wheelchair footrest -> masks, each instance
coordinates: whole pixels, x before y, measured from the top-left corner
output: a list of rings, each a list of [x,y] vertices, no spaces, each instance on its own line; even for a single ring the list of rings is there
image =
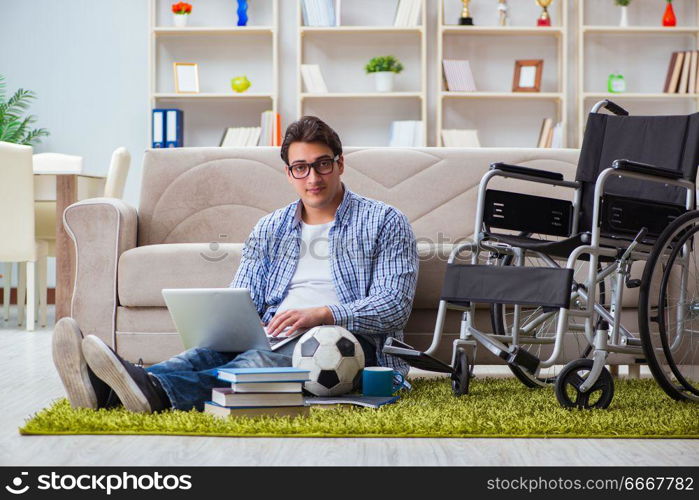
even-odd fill
[[[524,369],[533,374],[537,372],[540,361],[538,358],[527,351],[518,347],[514,349],[514,351],[509,353],[509,357],[507,361],[509,365],[514,365]]]
[[[411,346],[394,338],[388,338],[385,343],[383,349],[383,353],[392,355],[404,360],[411,366],[422,370],[453,374],[453,368],[448,364],[422,351],[418,351]]]

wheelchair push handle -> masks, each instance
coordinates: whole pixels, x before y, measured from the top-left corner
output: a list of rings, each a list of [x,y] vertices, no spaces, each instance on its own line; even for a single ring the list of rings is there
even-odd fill
[[[616,115],[624,116],[628,116],[629,112],[622,107],[615,103],[607,99],[595,103],[590,113],[598,113],[600,109],[604,108]]]

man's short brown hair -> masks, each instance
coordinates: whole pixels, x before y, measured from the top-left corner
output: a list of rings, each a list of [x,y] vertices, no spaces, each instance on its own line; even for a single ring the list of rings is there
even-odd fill
[[[299,119],[288,126],[286,130],[281,148],[281,157],[288,166],[288,150],[291,144],[295,142],[321,143],[329,147],[332,151],[334,156],[338,156],[342,154],[342,145],[339,136],[332,128],[319,118],[315,116],[304,116]]]

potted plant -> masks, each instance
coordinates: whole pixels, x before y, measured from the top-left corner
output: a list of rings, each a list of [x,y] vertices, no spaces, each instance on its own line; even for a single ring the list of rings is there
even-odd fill
[[[401,72],[403,70],[403,66],[398,59],[390,55],[388,56],[378,56],[373,58],[366,64],[365,69],[367,74],[373,73],[375,76],[376,90],[379,92],[391,92],[393,89],[394,79],[394,75]]]
[[[620,21],[619,26],[622,27],[628,27],[628,6],[631,2],[631,0],[615,0],[615,4],[620,7],[621,13]]]
[[[187,19],[192,10],[192,5],[185,2],[179,2],[172,5],[172,9],[173,15],[174,25],[178,27],[185,27],[187,24]]]
[[[35,116],[31,115],[25,117],[21,116],[27,111],[30,101],[36,98],[35,93],[29,90],[19,89],[7,100],[5,93],[5,78],[0,74],[0,141],[31,146],[39,142],[41,137],[45,137],[49,135],[48,131],[44,128],[36,129],[30,129],[30,125],[36,121]]]

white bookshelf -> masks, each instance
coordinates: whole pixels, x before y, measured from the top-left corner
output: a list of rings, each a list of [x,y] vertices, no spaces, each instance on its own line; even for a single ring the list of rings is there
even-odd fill
[[[439,0],[437,36],[437,65],[435,73],[436,102],[435,145],[442,146],[442,129],[477,129],[482,147],[535,147],[543,118],[549,118],[562,123],[564,145],[566,141],[568,99],[567,94],[568,67],[566,53],[568,38],[568,16],[566,3],[558,0],[549,7],[552,23],[552,27],[537,27],[536,22],[541,10],[533,1],[530,6],[519,2],[510,2],[510,20],[507,26],[498,25],[497,2],[471,2],[470,8],[475,26],[461,26],[457,24],[461,11],[461,2]],[[515,60],[544,59],[541,92],[511,92]],[[464,59],[469,61],[478,92],[460,92],[448,91],[443,76],[442,59]]]
[[[297,107],[299,117],[308,114],[317,115],[328,121],[342,138],[343,146],[387,146],[389,142],[391,122],[397,120],[421,120],[424,140],[427,145],[427,116],[426,17],[427,1],[421,0],[419,27],[393,27],[398,0],[346,0],[341,2],[340,25],[332,27],[308,27],[303,24],[302,3],[298,2],[297,18],[298,34],[296,78],[298,88]],[[364,66],[373,56],[395,55],[403,64],[405,70],[396,76],[394,92],[375,92],[373,75],[365,75]],[[328,93],[306,93],[300,69],[302,64],[318,64],[328,88]]]
[[[261,112],[268,110],[278,111],[279,91],[279,0],[257,0],[249,2],[247,26],[237,27],[237,2],[230,0],[208,0],[204,2],[191,2],[193,9],[186,27],[173,27],[170,0],[150,0],[149,84],[148,143],[151,144],[151,108],[178,108],[184,111],[184,146],[218,146],[224,130],[229,127],[259,126]],[[174,62],[198,63],[200,92],[195,94],[175,93],[173,67]],[[229,87],[232,77],[246,75],[252,84],[246,92],[236,93]]]
[[[651,0],[634,0],[628,7],[629,26],[621,27],[610,22],[620,19],[620,10],[607,0],[579,0],[577,4],[577,44],[578,80],[577,105],[578,139],[581,143],[587,116],[594,103],[604,99],[609,99],[617,102],[632,114],[687,114],[699,110],[699,94],[670,94],[662,92],[672,52],[699,49],[699,0],[673,1],[678,27],[663,27],[661,23],[666,2],[655,2]],[[618,71],[623,75],[627,86],[627,93],[610,93],[606,91],[608,74]]]

